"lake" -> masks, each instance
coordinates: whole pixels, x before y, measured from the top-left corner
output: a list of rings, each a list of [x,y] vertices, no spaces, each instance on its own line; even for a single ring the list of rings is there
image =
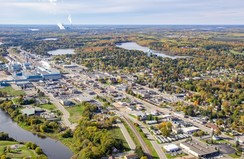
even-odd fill
[[[18,123],[13,122],[11,118],[4,112],[0,109],[0,132],[4,132],[10,134],[8,135],[18,141],[27,142],[29,141],[35,143],[42,148],[43,152],[48,156],[48,159],[69,159],[72,157],[72,153],[70,149],[62,144],[62,143],[56,140],[46,137],[47,138],[42,138],[30,132],[23,129],[16,124]]]
[[[142,51],[148,54],[149,56],[150,54],[150,53],[154,55],[166,58],[176,59],[179,58],[190,58],[187,56],[171,56],[167,55],[162,52],[153,50],[151,50],[147,47],[144,47],[139,45],[135,42],[123,42],[125,43],[120,43],[115,46],[122,48],[123,48],[127,50],[135,50]]]
[[[48,51],[48,54],[53,55],[62,55],[71,54],[75,54],[74,49],[58,49],[56,50]]]
[[[47,38],[43,39],[43,41],[57,41],[59,39],[57,38]]]

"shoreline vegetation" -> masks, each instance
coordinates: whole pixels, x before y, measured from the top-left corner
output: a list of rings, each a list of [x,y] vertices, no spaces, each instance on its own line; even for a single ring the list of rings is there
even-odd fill
[[[40,147],[34,143],[28,142],[19,142],[10,137],[9,137],[7,133],[0,132],[0,157],[3,158],[7,159],[14,158],[21,158],[30,157],[34,158],[47,159],[47,156],[45,155]]]
[[[0,101],[0,108],[10,116],[13,121],[17,122],[20,127],[35,134],[45,137],[50,137],[54,139],[59,141],[70,148],[74,154],[73,158],[93,158],[102,157],[106,154],[110,154],[114,151],[114,147],[118,151],[128,151],[129,147],[124,140],[126,140],[121,135],[121,131],[116,128],[112,126],[115,122],[116,118],[112,117],[107,119],[104,121],[89,121],[94,120],[98,117],[94,117],[97,110],[97,107],[89,103],[84,102],[82,104],[84,107],[81,118],[77,127],[73,132],[69,129],[65,129],[61,127],[58,123],[54,122],[45,121],[45,119],[35,116],[31,116],[29,117],[20,113],[19,108],[13,105],[12,101],[6,100],[4,101]],[[110,135],[115,132],[120,133],[115,136]]]

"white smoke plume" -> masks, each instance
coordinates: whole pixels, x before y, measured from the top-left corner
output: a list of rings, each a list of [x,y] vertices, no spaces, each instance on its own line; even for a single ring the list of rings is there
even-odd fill
[[[65,30],[65,28],[62,23],[58,23],[57,26],[58,26],[60,30]]]
[[[70,23],[71,25],[72,23],[72,18],[70,13],[68,16],[68,20]]]
[[[58,0],[49,0],[50,3],[54,5],[57,5]]]

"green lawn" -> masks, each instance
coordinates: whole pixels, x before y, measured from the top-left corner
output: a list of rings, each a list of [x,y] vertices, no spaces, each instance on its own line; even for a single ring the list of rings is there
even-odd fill
[[[37,156],[37,155],[34,150],[32,150],[28,149],[25,145],[21,145],[23,146],[15,150],[12,149],[11,151],[6,153],[6,156],[12,159],[18,159],[26,157],[37,158]],[[10,146],[12,145],[19,144],[18,142],[12,141],[0,141],[0,157],[4,152],[4,147]],[[43,159],[46,159],[47,157],[43,155],[39,156],[38,157],[39,157]]]
[[[70,117],[69,120],[73,123],[78,123],[78,122],[82,116],[83,110],[84,110],[84,106],[77,105],[79,106],[73,106],[66,108],[69,112],[70,113]]]
[[[116,139],[121,139],[123,142],[123,146],[124,146],[126,151],[129,150],[130,150],[130,148],[125,138],[120,129],[121,128],[115,128],[108,130],[112,133],[110,134],[113,134]]]
[[[0,88],[1,93],[2,92],[6,92],[9,96],[16,96],[25,95],[25,92],[21,90],[16,90],[14,89],[10,86],[2,88]]]
[[[57,107],[53,104],[45,104],[38,106],[44,109],[51,110],[51,111],[57,109]]]
[[[137,119],[137,117],[135,115],[130,114],[128,115],[134,118]]]

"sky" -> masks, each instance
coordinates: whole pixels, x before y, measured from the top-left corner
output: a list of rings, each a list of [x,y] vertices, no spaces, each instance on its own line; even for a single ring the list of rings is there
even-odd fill
[[[198,24],[202,25],[207,24],[229,24],[233,25],[238,24],[244,24],[244,0],[0,0],[0,24],[54,24],[58,23],[69,24],[71,23],[76,24],[129,24],[133,25],[148,24],[168,25],[173,24]]]

